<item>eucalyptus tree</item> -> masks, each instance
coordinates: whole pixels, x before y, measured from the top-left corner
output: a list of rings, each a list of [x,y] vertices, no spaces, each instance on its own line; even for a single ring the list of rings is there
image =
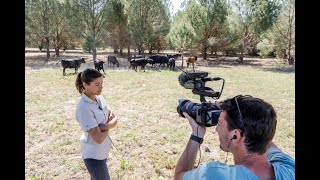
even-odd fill
[[[31,37],[32,40],[36,40],[42,43],[43,43],[46,48],[46,57],[45,62],[49,61],[50,55],[50,40],[53,33],[53,30],[51,26],[56,13],[53,8],[57,2],[56,0],[26,0],[25,2],[26,16],[26,26],[27,34],[27,39]]]
[[[162,41],[169,31],[170,27],[169,15],[170,16],[169,10],[167,10],[166,1],[162,0],[151,0],[147,1],[143,0],[133,0],[129,2],[129,6],[127,10],[128,13],[129,29],[132,39],[132,40],[138,49],[140,55],[142,51],[145,46],[151,52],[155,49],[159,50],[165,47],[161,45],[166,41]]]
[[[280,12],[280,6],[278,1],[276,0],[231,0],[232,14],[230,20],[230,26],[235,34],[239,37],[238,46],[240,50],[240,55],[239,59],[241,64],[243,61],[244,51],[249,48],[253,48],[260,40],[260,35],[264,32],[271,28],[273,24],[277,18]]]
[[[93,59],[95,61],[97,53],[96,54],[98,44],[103,41],[103,38],[106,32],[104,27],[106,26],[108,18],[107,15],[107,10],[108,0],[66,0],[67,10],[68,8],[67,15],[68,22],[74,34],[84,39],[90,39],[90,49],[92,49]]]
[[[228,13],[227,8],[228,8],[226,0],[190,0],[186,6],[186,10],[191,24],[194,29],[196,36],[195,43],[196,41],[197,48],[202,50],[203,59],[206,59],[208,49],[210,45],[209,40],[211,38],[218,37],[222,34],[222,30],[225,25]]]
[[[182,52],[187,50],[192,49],[192,45],[196,36],[196,35],[192,26],[185,11],[179,11],[173,18],[171,25],[170,31],[167,38],[168,42],[173,48]],[[182,57],[182,69],[184,64],[183,57],[182,55]]]

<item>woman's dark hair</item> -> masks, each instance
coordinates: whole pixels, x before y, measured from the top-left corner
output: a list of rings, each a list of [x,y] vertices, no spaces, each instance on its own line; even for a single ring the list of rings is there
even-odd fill
[[[248,151],[249,152],[262,154],[266,152],[268,144],[271,142],[275,134],[277,122],[277,118],[276,113],[273,107],[268,103],[261,99],[246,95],[237,99],[238,107],[234,104],[234,98],[224,100],[221,105],[221,110],[225,111],[227,115],[226,119],[227,121],[229,131],[238,128],[242,131],[241,136],[244,134],[245,138],[244,142]],[[242,116],[242,120],[243,124],[241,124],[240,119],[239,112],[238,108],[239,106],[240,111]]]
[[[100,77],[104,77],[100,72],[95,69],[89,68],[82,72],[78,73],[76,80],[75,85],[79,93],[82,94],[83,90],[84,90],[83,83],[84,81],[87,84],[89,84],[95,80],[96,79]]]

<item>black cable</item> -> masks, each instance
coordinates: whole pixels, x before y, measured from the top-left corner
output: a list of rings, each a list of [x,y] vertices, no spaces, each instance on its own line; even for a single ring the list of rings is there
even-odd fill
[[[117,148],[116,147],[111,139],[112,138],[108,135],[109,138],[112,145],[116,150]]]
[[[225,162],[226,164],[227,160],[229,149],[228,151],[231,141],[234,139],[230,139],[227,149],[227,153]]]
[[[201,157],[201,151],[200,146],[201,144],[199,142],[199,154],[200,152],[199,157],[198,163],[196,167],[197,168],[199,166]],[[198,134],[198,129],[199,125],[198,123],[197,130],[197,137],[199,137]]]

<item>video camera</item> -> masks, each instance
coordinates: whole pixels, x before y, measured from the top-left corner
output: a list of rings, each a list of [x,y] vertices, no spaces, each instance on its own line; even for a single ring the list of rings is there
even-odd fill
[[[222,93],[224,85],[224,79],[219,77],[207,77],[209,72],[185,72],[183,71],[178,78],[180,85],[187,89],[191,89],[194,94],[200,95],[200,104],[192,102],[186,99],[179,99],[178,102],[177,111],[180,116],[185,117],[181,112],[186,112],[190,116],[195,119],[196,122],[200,125],[204,125],[208,127],[217,125],[218,121],[221,111],[217,106],[213,104],[209,101],[206,101],[205,97],[211,97],[214,99],[219,99]],[[222,83],[220,92],[216,91],[209,87],[206,87],[205,84],[208,81],[217,81],[222,79]]]

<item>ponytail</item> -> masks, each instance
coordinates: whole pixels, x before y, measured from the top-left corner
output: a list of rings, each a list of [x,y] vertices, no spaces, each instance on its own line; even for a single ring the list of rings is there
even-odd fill
[[[82,94],[82,93],[84,89],[81,77],[82,73],[81,71],[80,73],[78,73],[76,80],[75,85],[79,93]]]

